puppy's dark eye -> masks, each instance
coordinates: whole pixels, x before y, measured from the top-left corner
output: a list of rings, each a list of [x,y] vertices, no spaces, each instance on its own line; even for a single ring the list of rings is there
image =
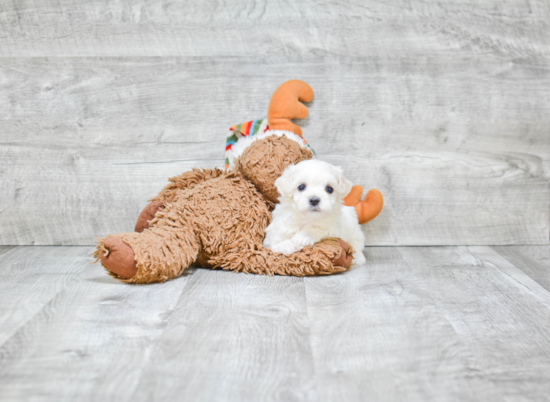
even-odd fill
[[[333,189],[331,186],[327,186],[325,189],[327,193],[332,194],[334,190]]]
[[[307,185],[302,184],[298,186],[298,190],[301,191],[305,190],[306,186]]]

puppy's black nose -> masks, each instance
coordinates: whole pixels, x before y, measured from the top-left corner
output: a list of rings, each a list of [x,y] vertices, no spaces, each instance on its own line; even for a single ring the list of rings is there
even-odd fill
[[[320,200],[318,197],[312,197],[311,199],[310,197],[309,203],[313,206],[315,206],[319,204]]]

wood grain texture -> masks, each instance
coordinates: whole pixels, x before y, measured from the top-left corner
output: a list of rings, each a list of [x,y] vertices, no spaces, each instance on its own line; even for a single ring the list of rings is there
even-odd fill
[[[411,56],[424,55],[426,51],[449,52],[464,50],[484,53],[497,51],[514,56],[527,57],[549,54],[549,5],[545,0],[507,1],[492,0],[480,2],[476,0],[416,2],[404,1],[382,2],[358,0],[344,1],[301,1],[297,2],[249,0],[184,2],[171,0],[153,1],[133,0],[121,2],[55,0],[25,1],[0,3],[0,56],[168,56],[173,55],[196,56],[246,56],[255,55],[277,57],[290,55],[305,56],[345,55],[378,56],[389,53]]]
[[[11,250],[12,249],[16,247],[14,246],[0,246],[0,255],[4,254]],[[0,265],[2,262],[4,261],[0,261]],[[1,268],[1,264],[0,266]]]
[[[169,320],[168,325],[151,356],[151,361],[139,380],[139,385],[132,397],[134,401],[198,400],[205,401],[257,401],[261,400],[302,401],[318,400],[315,384],[315,373],[309,340],[309,327],[303,279],[294,277],[270,277],[200,269],[194,272]]]
[[[57,295],[61,291],[73,282],[87,265],[90,260],[90,247],[57,248],[53,247],[17,247],[8,251],[4,248],[0,249],[0,273],[2,288],[0,292],[0,346],[11,337]]]
[[[190,268],[183,277],[158,285],[124,285],[107,276],[102,267],[88,264],[91,247],[15,247],[0,256],[0,274],[3,278],[0,305],[0,401],[102,401],[231,400],[388,401],[545,401],[550,391],[550,293],[495,249],[490,247],[366,247],[367,264],[336,276],[312,278],[268,277]],[[512,248],[539,262],[545,259],[541,248]]]
[[[483,397],[494,391],[494,385],[484,379],[471,375],[476,365],[472,354],[431,296],[421,277],[417,277],[395,248],[372,248],[367,249],[367,266],[357,267],[342,275],[305,279],[312,347],[314,356],[318,390],[321,401],[429,401],[457,401],[488,400]]]
[[[8,279],[7,285],[14,290],[0,294],[0,326],[2,335],[12,328],[11,336],[0,348],[0,400],[71,401],[79,400],[96,401],[127,401],[151,355],[151,350],[161,334],[187,280],[185,276],[161,285],[141,286],[129,286],[110,278],[99,265],[89,265],[91,247],[50,247],[50,252],[45,252],[43,247],[33,247],[29,254],[29,248],[18,248],[20,264],[33,265],[33,274]],[[62,272],[73,280],[53,297],[49,289],[39,283],[36,278],[49,277],[50,287],[60,287]],[[56,273],[51,265],[31,264],[39,255],[50,260],[57,255]],[[15,322],[10,316],[20,317]],[[8,255],[3,258],[15,258]]]
[[[493,249],[530,277],[547,290],[550,291],[550,246],[494,246]]]
[[[170,177],[194,167],[222,166],[224,137],[229,125],[264,116],[271,91],[288,78],[301,78],[312,84],[317,96],[310,106],[310,116],[302,124],[304,134],[322,159],[343,166],[349,179],[368,188],[377,187],[385,196],[385,208],[379,218],[364,226],[368,245],[474,244],[545,244],[549,241],[550,165],[549,116],[550,70],[545,59],[515,57],[497,52],[481,53],[460,51],[431,53],[411,59],[395,54],[367,57],[330,56],[307,58],[291,57],[217,58],[213,57],[113,58],[3,58],[0,67],[0,106],[4,112],[0,125],[0,173],[4,179],[0,183],[0,244],[90,244],[95,236],[131,230],[140,211]]]
[[[489,247],[398,248],[400,252],[418,277],[425,282],[429,292],[469,351],[473,354],[475,363],[470,376],[497,385],[480,400],[542,401],[548,398],[550,387],[550,293],[527,275]]]

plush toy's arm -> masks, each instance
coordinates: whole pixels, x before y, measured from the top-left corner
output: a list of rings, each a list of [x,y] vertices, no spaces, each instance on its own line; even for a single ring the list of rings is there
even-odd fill
[[[363,200],[361,202],[361,197],[363,189],[360,185],[355,185],[350,192],[344,199],[344,205],[349,206],[354,206],[357,213],[359,223],[363,224],[375,218],[381,211],[383,207],[383,197],[379,190],[373,189],[369,190]]]
[[[170,183],[164,187],[158,195],[149,201],[158,201],[163,203],[172,202],[176,197],[177,190],[190,189],[198,184],[205,181],[226,174],[221,170],[216,168],[212,169],[199,169],[193,168],[192,170],[171,178],[169,180]]]
[[[299,252],[288,255],[275,252],[261,245],[252,245],[240,244],[237,248],[227,249],[222,253],[211,258],[208,263],[215,268],[220,267],[226,270],[256,274],[306,276],[331,274],[345,271],[351,264],[353,258],[351,249],[348,244],[338,239],[326,239],[314,245],[306,247]]]

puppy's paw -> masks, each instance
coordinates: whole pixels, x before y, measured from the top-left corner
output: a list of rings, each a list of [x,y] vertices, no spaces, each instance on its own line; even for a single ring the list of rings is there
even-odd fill
[[[353,260],[352,265],[365,265],[367,261],[362,251],[358,251],[353,254],[354,259]]]
[[[292,237],[291,241],[298,245],[302,248],[307,246],[312,245],[315,243],[315,239],[305,232],[298,232]]]
[[[293,240],[286,240],[282,242],[275,245],[270,249],[275,252],[280,252],[286,255],[287,255],[300,251],[303,247],[293,242]]]

